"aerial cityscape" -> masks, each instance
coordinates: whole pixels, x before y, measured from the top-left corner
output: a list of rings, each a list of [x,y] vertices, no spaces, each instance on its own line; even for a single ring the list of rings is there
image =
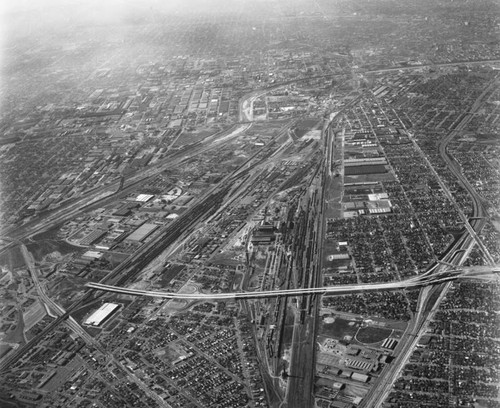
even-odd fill
[[[297,408],[495,408],[500,406],[500,7],[498,0],[162,0],[127,1],[25,0],[2,6],[0,44],[0,408],[240,407]]]

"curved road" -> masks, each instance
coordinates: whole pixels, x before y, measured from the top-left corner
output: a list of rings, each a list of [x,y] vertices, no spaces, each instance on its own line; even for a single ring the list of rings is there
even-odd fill
[[[313,287],[290,289],[273,290],[256,292],[244,292],[222,293],[207,294],[201,293],[181,293],[143,290],[90,282],[84,285],[89,288],[110,292],[140,296],[156,297],[172,299],[201,300],[240,299],[258,298],[315,294],[329,295],[351,293],[366,291],[373,291],[396,290],[407,288],[439,284],[445,282],[468,276],[477,277],[485,274],[500,273],[500,268],[498,268],[476,266],[472,267],[452,270],[447,270],[432,274],[427,273],[413,277],[403,281],[367,284],[343,285],[339,286]]]

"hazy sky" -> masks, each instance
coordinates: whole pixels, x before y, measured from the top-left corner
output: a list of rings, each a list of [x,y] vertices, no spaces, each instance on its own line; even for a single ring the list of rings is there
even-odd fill
[[[0,13],[3,17],[7,15],[11,16],[21,13],[29,14],[33,17],[46,17],[51,14],[62,14],[83,20],[89,19],[113,20],[129,14],[137,12],[141,13],[156,12],[186,13],[211,9],[240,2],[240,0],[121,0],[15,0],[5,0],[0,3]]]

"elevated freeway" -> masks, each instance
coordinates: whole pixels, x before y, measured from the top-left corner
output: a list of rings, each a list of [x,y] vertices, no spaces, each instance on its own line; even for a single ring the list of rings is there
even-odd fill
[[[429,272],[402,281],[370,284],[360,284],[333,286],[327,287],[311,287],[273,290],[254,292],[210,293],[180,293],[161,291],[154,291],[139,289],[135,289],[95,282],[87,283],[85,286],[89,288],[109,292],[141,296],[172,299],[195,300],[230,300],[264,298],[286,296],[295,296],[319,294],[322,295],[335,295],[368,291],[376,291],[397,290],[415,287],[419,287],[438,284],[465,277],[472,278],[500,273],[500,267],[476,267],[470,267],[443,271],[434,274]]]
[[[453,194],[413,137],[409,138],[422,156],[435,176],[442,190],[456,209],[465,227],[461,237],[457,239],[451,248],[432,270],[433,276],[439,276],[456,270],[457,275],[454,279],[466,277],[475,278],[481,278],[481,274],[487,271],[498,273],[498,268],[495,264],[493,258],[478,235],[486,223],[487,212],[482,199],[474,188],[463,175],[458,164],[447,150],[448,143],[465,128],[478,110],[492,88],[491,83],[482,93],[468,111],[463,114],[454,127],[439,143],[439,153],[449,169],[471,196],[472,212],[468,218],[455,200]],[[380,407],[390,393],[395,382],[409,359],[419,340],[424,334],[429,323],[438,309],[442,300],[451,286],[452,279],[443,279],[435,284],[424,286],[420,293],[416,312],[394,351],[395,360],[384,368],[378,379],[365,396],[359,406],[361,408],[369,408]],[[491,266],[468,268],[461,267],[475,246],[479,248],[484,257],[485,262]]]

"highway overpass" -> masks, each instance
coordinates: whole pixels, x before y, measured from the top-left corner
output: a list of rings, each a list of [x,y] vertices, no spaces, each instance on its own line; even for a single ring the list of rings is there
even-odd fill
[[[136,289],[91,282],[84,285],[89,288],[110,292],[140,296],[144,296],[170,299],[191,300],[215,300],[265,298],[284,296],[295,296],[316,294],[329,295],[335,295],[371,291],[378,291],[395,290],[426,286],[466,277],[473,278],[486,275],[496,274],[500,272],[500,267],[473,267],[449,270],[432,274],[432,270],[424,274],[415,276],[406,280],[401,281],[380,283],[346,285],[323,287],[300,288],[249,292],[217,293],[178,293],[162,291],[153,291],[140,289]]]

